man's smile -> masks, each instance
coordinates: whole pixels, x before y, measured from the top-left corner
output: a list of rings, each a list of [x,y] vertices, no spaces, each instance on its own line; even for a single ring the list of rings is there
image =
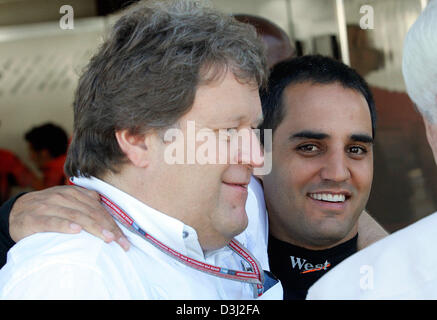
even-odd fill
[[[329,202],[338,203],[343,203],[350,198],[350,194],[346,193],[338,193],[322,192],[318,192],[316,193],[309,193],[308,196],[313,199],[316,200]]]
[[[307,198],[311,201],[311,203],[322,209],[332,211],[332,210],[337,211],[344,211],[348,204],[351,197],[351,193],[346,191],[335,192],[325,191],[321,191],[319,192],[312,192],[307,194]]]

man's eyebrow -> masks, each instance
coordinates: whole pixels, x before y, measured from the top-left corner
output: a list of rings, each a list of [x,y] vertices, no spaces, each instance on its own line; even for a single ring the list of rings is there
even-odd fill
[[[352,141],[361,142],[365,143],[372,144],[374,143],[374,139],[370,136],[367,134],[354,134],[350,137]]]
[[[324,133],[306,130],[304,131],[298,132],[290,135],[289,140],[303,139],[307,139],[322,140],[330,137],[328,134]],[[366,143],[373,144],[374,140],[370,135],[366,134],[352,134],[349,138],[353,141]]]
[[[307,130],[303,131],[301,131],[290,135],[289,138],[290,142],[291,141],[299,139],[311,139],[320,140],[325,139],[329,137],[329,135],[325,133],[316,132]]]

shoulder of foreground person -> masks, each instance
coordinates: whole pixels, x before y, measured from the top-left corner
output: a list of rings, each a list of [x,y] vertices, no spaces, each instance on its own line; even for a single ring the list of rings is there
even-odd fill
[[[334,268],[315,283],[308,292],[307,299],[437,299],[437,293],[435,289],[437,282],[437,273],[435,269],[437,258],[434,245],[437,241],[437,213],[434,213],[405,228],[394,233],[353,255]]]

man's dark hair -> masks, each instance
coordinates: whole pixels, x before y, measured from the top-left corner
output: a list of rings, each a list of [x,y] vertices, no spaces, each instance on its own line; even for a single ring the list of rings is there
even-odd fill
[[[152,0],[142,2],[132,7],[117,21],[108,37],[91,61],[80,79],[74,102],[74,132],[65,167],[66,173],[70,176],[82,175],[99,177],[108,171],[116,172],[126,159],[115,137],[115,131],[128,130],[131,134],[143,135],[152,130],[161,133],[166,129],[177,124],[178,120],[191,109],[197,88],[201,85],[220,79],[229,70],[240,82],[252,85],[256,88],[266,84],[268,71],[266,64],[265,49],[253,26],[236,21],[231,15],[218,12],[208,5],[208,1],[182,0],[170,0],[164,1]]]
[[[267,88],[260,91],[264,120],[259,129],[272,129],[272,134],[282,121],[284,117],[283,94],[284,90],[290,85],[308,82],[314,84],[326,84],[339,83],[345,88],[354,90],[362,94],[366,100],[370,111],[372,126],[372,136],[375,137],[376,117],[376,110],[374,100],[371,92],[366,82],[355,70],[340,62],[331,58],[319,55],[308,55],[286,60],[279,63],[274,66],[271,71]]]
[[[35,127],[28,131],[25,135],[25,140],[29,142],[35,151],[48,150],[51,157],[55,158],[66,153],[68,146],[68,137],[65,131],[60,127],[51,123],[48,123],[43,125]]]

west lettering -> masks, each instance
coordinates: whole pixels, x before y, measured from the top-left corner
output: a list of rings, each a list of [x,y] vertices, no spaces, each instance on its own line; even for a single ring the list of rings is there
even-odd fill
[[[305,266],[305,270],[310,270],[314,268],[314,266],[310,263],[306,263]]]
[[[326,270],[330,267],[330,263],[326,260],[323,264],[316,264],[315,266],[311,263],[307,262],[307,260],[302,258],[291,256],[290,257],[291,263],[293,269],[297,268],[300,270],[308,271],[311,270]]]
[[[291,261],[293,269],[294,268],[295,268],[297,264],[299,268],[301,270],[306,261],[306,259],[296,258],[294,256],[290,256]]]

